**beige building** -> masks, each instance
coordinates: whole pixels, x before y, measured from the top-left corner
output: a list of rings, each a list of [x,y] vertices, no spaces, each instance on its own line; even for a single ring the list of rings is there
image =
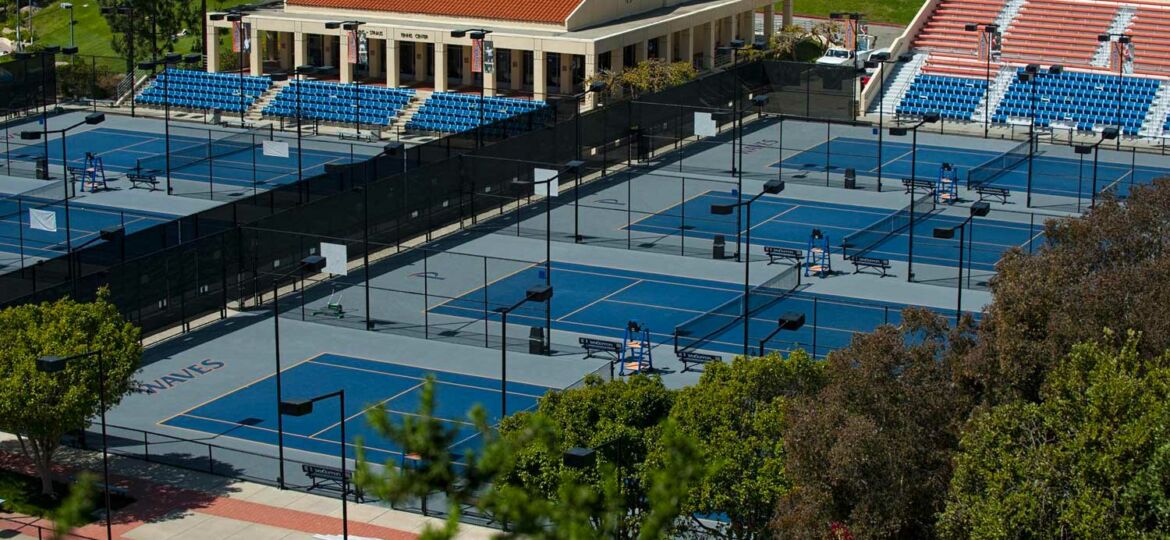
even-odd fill
[[[773,4],[765,0],[285,0],[283,7],[262,8],[238,14],[211,13],[208,17],[208,71],[218,71],[220,33],[238,28],[254,46],[249,48],[243,61],[254,75],[308,65],[319,66],[346,83],[356,80],[390,86],[419,86],[441,91],[483,85],[486,94],[530,94],[536,99],[582,91],[582,81],[602,69],[617,69],[651,57],[692,62],[698,69],[709,69],[732,60],[729,54],[718,51],[733,39],[754,40],[753,11],[763,11],[765,39],[774,27]],[[452,32],[463,30],[490,31],[485,38],[485,67],[482,74],[472,72],[473,34],[453,38]],[[364,63],[351,56],[357,45],[349,42],[360,34],[365,46],[357,55]]]

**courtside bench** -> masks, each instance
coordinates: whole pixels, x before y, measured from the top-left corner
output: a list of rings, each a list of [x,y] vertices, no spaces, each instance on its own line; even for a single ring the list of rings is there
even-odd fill
[[[596,354],[606,354],[611,355],[611,359],[617,359],[621,352],[621,344],[618,342],[606,340],[584,337],[579,337],[579,344],[587,353],[585,358],[594,358]]]
[[[974,188],[979,196],[979,200],[983,201],[985,197],[990,197],[999,199],[1002,203],[1007,204],[1010,196],[1010,191],[1005,188],[981,185]]]
[[[126,177],[131,183],[131,189],[137,188],[141,184],[146,184],[151,192],[158,189],[158,180],[156,175],[150,172],[138,173],[140,172],[126,172]]]
[[[850,258],[850,262],[854,265],[855,269],[854,274],[861,272],[862,267],[880,271],[880,277],[886,277],[890,268],[890,263],[888,259],[883,259],[874,257],[858,256],[854,256]]]
[[[316,465],[302,464],[302,470],[312,483],[306,491],[311,491],[315,489],[319,489],[336,493],[341,493],[343,485],[342,471],[336,468]],[[361,488],[354,483],[351,471],[347,471],[344,476],[347,489],[346,496],[353,495],[355,502],[364,502],[364,494]]]
[[[918,190],[923,190],[927,193],[933,192],[935,188],[935,182],[928,180],[922,180],[905,178],[901,181],[904,187],[904,193],[908,194]]]
[[[687,371],[690,364],[705,364],[713,362],[718,362],[722,361],[721,356],[687,351],[676,351],[676,355],[683,365],[683,372]]]
[[[769,265],[774,264],[781,260],[788,260],[794,263],[799,263],[803,262],[804,254],[801,250],[797,249],[787,248],[775,246],[764,246],[764,252],[769,258]]]

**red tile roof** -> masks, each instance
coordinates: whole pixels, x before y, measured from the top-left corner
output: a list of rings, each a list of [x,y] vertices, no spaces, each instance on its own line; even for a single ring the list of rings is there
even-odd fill
[[[487,19],[494,19],[529,22],[563,24],[569,15],[584,0],[286,0],[289,5],[337,9],[378,11]]]

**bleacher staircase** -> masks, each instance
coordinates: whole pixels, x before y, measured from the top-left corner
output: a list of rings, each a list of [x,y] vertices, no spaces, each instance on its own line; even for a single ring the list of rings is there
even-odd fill
[[[1116,34],[1125,33],[1129,28],[1137,12],[1136,7],[1131,5],[1121,5],[1118,10],[1107,33]],[[1097,67],[1106,67],[1110,65],[1112,44],[1111,42],[1101,42],[1098,47],[1091,61],[1091,65]]]
[[[906,63],[894,64],[896,70],[893,76],[887,76],[883,99],[881,105],[886,115],[893,115],[897,107],[902,101],[906,92],[914,80],[921,72],[929,55],[923,52],[914,54],[913,59]],[[869,112],[876,114],[879,110],[879,100],[873,100]]]

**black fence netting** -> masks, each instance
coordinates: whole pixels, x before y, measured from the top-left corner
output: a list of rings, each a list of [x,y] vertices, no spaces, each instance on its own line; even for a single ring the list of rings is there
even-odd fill
[[[330,238],[347,245],[351,259],[365,256],[362,245],[398,246],[407,241],[426,240],[518,208],[533,195],[533,167],[563,170],[568,161],[584,160],[581,174],[601,173],[674,148],[694,136],[694,111],[709,112],[725,127],[732,119],[731,110],[750,108],[749,96],[768,94],[773,103],[801,103],[809,115],[834,115],[855,107],[855,93],[823,85],[833,70],[803,64],[767,61],[747,63],[654,94],[615,100],[582,114],[576,97],[549,100],[550,106],[473,130],[347,164],[326,166],[320,174],[240,198],[211,209],[92,245],[0,275],[0,307],[72,296],[82,301],[92,299],[100,286],[109,286],[113,303],[148,334],[255,302],[313,246],[295,244],[298,234],[268,235],[245,234],[245,230],[267,230]],[[834,77],[834,85],[855,75],[842,72]]]

